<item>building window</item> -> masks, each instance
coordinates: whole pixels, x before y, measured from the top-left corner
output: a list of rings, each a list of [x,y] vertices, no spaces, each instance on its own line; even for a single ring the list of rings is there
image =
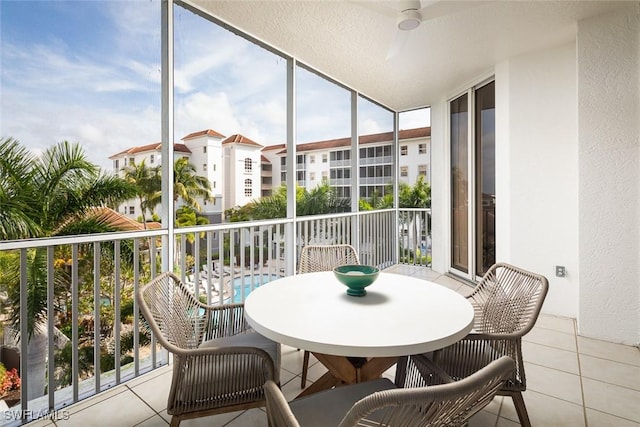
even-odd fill
[[[203,166],[203,171],[207,171],[208,167],[206,163],[204,163]]]
[[[205,145],[203,148],[203,153],[207,153],[207,148]]]
[[[418,176],[425,176],[426,178],[427,172],[427,165],[423,164],[422,165],[418,165]]]
[[[129,213],[130,215],[134,215],[135,213],[135,207],[133,206],[129,206]]]
[[[135,161],[134,157],[130,157],[129,160],[129,164],[130,166],[134,166],[135,165]]]
[[[328,159],[328,158],[327,154],[322,154],[322,163],[327,163]]]
[[[328,172],[326,171],[322,171],[322,179],[324,180],[328,179]]]
[[[150,164],[153,164],[155,160],[155,158],[154,154],[151,154],[150,157]]]
[[[313,181],[316,179],[316,175],[315,172],[310,172],[310,180]]]
[[[213,170],[215,173],[216,169],[216,164],[214,164],[213,166]]]
[[[400,169],[400,176],[403,177],[408,177],[408,167],[406,166],[402,166]]]
[[[119,169],[119,160],[117,159],[115,160],[114,161],[114,168],[117,172]]]
[[[315,155],[310,155],[310,164],[314,164],[315,162]]]
[[[418,147],[419,154],[426,154],[427,150],[426,148],[426,144],[419,144]]]
[[[212,183],[214,190],[216,187],[216,181],[213,181],[213,185]]]
[[[407,145],[402,145],[400,148],[400,155],[405,156],[408,154],[408,149]]]
[[[244,168],[246,173],[250,173],[252,170],[252,162],[251,158],[245,158],[244,163]]]
[[[245,186],[244,193],[246,197],[251,197],[252,195],[252,180],[250,179],[245,179],[244,184],[245,182]]]

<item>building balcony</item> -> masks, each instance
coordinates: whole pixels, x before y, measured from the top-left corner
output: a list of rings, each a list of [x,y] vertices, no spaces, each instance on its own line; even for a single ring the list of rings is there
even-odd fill
[[[533,426],[633,426],[640,424],[640,415],[637,410],[637,403],[640,399],[640,351],[635,348],[577,336],[574,319],[544,315],[539,317],[535,327],[525,338],[523,343],[525,362],[529,384],[524,397]],[[55,425],[107,425],[132,426],[142,425],[164,426],[169,424],[171,418],[166,411],[168,391],[171,380],[171,363],[125,383],[113,387],[95,396],[64,408],[56,412]],[[267,426],[266,411],[261,408],[184,421],[180,425],[189,426],[201,425],[238,427]],[[497,397],[486,408],[471,419],[470,426],[518,426],[518,420],[511,398]],[[282,390],[289,401],[300,393],[300,379],[303,352],[285,345],[282,350]],[[388,272],[424,278],[465,294],[471,291],[470,287],[447,276],[438,274],[426,267],[395,265],[388,268]],[[311,356],[308,386],[325,372],[325,368]],[[32,425],[54,425],[50,420],[42,420]],[[383,374],[393,379],[393,368]]]
[[[165,425],[170,419],[166,412],[166,401],[171,375],[171,356],[150,337],[136,306],[130,307],[128,295],[147,280],[152,271],[159,274],[166,249],[166,230],[136,232],[0,243],[0,250],[15,252],[28,267],[31,254],[39,250],[48,253],[47,272],[67,269],[72,287],[63,293],[50,287],[46,293],[55,293],[54,301],[69,300],[73,307],[47,307],[45,356],[39,368],[29,364],[29,357],[38,351],[26,343],[12,342],[5,327],[5,346],[16,348],[20,366],[31,366],[20,370],[24,388],[19,402],[3,415],[4,425],[19,424],[20,413],[26,421],[49,417],[34,424],[72,425],[96,421],[132,426],[140,424]],[[468,284],[430,270],[430,210],[409,209],[298,218],[295,222],[286,219],[175,229],[173,268],[198,296],[216,305],[243,301],[251,289],[277,277],[294,274],[300,249],[306,244],[331,243],[350,243],[358,248],[362,264],[376,265],[389,272],[425,278],[465,294],[473,289]],[[524,395],[533,425],[637,425],[640,421],[636,406],[640,396],[640,351],[636,348],[578,336],[575,319],[543,315],[532,332],[525,336],[524,350],[529,386]],[[475,417],[472,425],[517,425],[517,416],[511,401],[498,396],[492,404]],[[188,425],[266,426],[265,410],[258,409],[184,422]],[[287,347],[283,349],[282,386],[288,398],[294,398],[300,391],[302,352]],[[309,372],[311,382],[324,374],[322,365],[314,363]],[[395,216],[405,224],[394,232]],[[58,256],[69,254],[66,264],[61,266]],[[43,386],[54,393],[37,393],[36,389]],[[20,317],[27,317],[25,305],[20,305]],[[142,261],[128,266],[129,257]],[[28,280],[26,275],[20,286],[26,288]],[[19,332],[26,334],[28,321]],[[197,233],[203,238],[190,240]],[[68,356],[63,358],[65,343]],[[132,309],[130,316],[122,314]]]
[[[3,284],[7,294],[3,302],[3,345],[14,354],[9,363],[4,357],[0,362],[19,371],[22,383],[18,406],[29,420],[35,414],[54,411],[111,388],[167,364],[168,353],[156,345],[133,299],[134,291],[169,265],[191,288],[195,295],[211,304],[241,302],[252,289],[278,277],[295,273],[299,254],[303,245],[349,243],[359,249],[361,262],[386,268],[400,261],[426,267],[430,261],[426,245],[429,210],[407,211],[400,220],[412,222],[412,236],[393,230],[398,210],[390,210],[301,217],[294,221],[289,219],[209,225],[177,229],[172,237],[163,229],[15,241],[0,241],[0,253],[16,267],[12,282]],[[27,321],[35,312],[40,320],[35,323]],[[34,292],[44,295],[42,299],[33,298]],[[31,336],[30,340],[19,340],[19,336]]]

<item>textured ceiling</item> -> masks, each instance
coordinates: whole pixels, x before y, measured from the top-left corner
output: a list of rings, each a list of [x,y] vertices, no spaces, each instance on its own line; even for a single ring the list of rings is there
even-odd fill
[[[490,73],[495,63],[517,54],[575,41],[576,21],[624,7],[638,7],[638,2],[622,1],[499,1],[463,2],[471,5],[451,14],[423,21],[418,28],[405,34],[404,42],[398,42],[394,16],[399,2],[387,1],[342,1],[258,0],[246,1],[188,0],[193,4],[217,18],[241,30],[394,110],[404,110],[430,105],[485,73]],[[387,57],[392,47],[402,46],[392,58]]]

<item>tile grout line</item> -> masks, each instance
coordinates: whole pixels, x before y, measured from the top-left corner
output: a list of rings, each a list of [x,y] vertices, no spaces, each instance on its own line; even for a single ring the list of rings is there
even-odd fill
[[[524,340],[524,336],[522,342],[524,343],[533,344],[537,345],[556,350],[559,350],[571,353],[574,353],[574,350],[570,350],[563,348],[551,345],[525,339]]]
[[[496,421],[494,427],[498,427],[501,416],[503,404],[504,404],[504,396],[500,396],[501,400],[500,399],[500,404],[497,413]],[[507,419],[506,417],[505,419]]]
[[[147,403],[145,399],[144,399],[139,395],[127,384],[125,384],[126,388],[130,391],[146,405],[155,415],[153,415],[149,418],[153,418],[156,415],[160,417],[162,420],[166,422],[166,421],[159,412],[154,409],[151,405]],[[147,420],[145,418],[145,420],[143,422]]]
[[[575,322],[576,322],[574,318],[573,322],[575,342],[576,352],[578,367],[580,386],[581,395],[583,412],[584,422],[585,427],[588,427],[589,425],[587,414],[587,410],[585,397],[583,377],[579,348],[577,332],[577,328]]]

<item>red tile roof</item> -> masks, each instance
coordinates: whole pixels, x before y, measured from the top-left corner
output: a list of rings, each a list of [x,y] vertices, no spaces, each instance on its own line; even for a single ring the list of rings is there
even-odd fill
[[[279,144],[275,145],[272,145],[264,147],[262,151],[280,150],[285,148],[286,146],[286,144]]]
[[[223,145],[232,143],[236,143],[253,146],[262,147],[264,147],[263,146],[248,138],[240,134],[235,134],[230,136],[224,140],[222,142]]]
[[[157,143],[149,144],[142,146],[138,146],[130,148],[120,152],[109,157],[109,159],[114,159],[120,157],[124,155],[131,155],[145,152],[154,151],[160,151],[162,147],[161,141]],[[174,152],[191,153],[191,150],[183,144],[179,143],[174,143]]]
[[[350,146],[351,142],[351,137],[299,144],[295,147],[297,152],[304,151],[308,151],[328,149],[346,146]],[[431,127],[422,127],[420,128],[401,130],[399,132],[398,139],[403,140],[423,137],[427,137],[431,135]],[[383,133],[364,135],[360,136],[359,141],[360,144],[367,144],[391,141],[393,137],[393,132],[385,132]],[[286,149],[281,150],[276,154],[282,154],[286,153]]]
[[[297,151],[308,151],[335,148],[345,146],[349,146],[351,142],[351,138],[339,138],[336,139],[298,144]],[[221,144],[237,143],[254,146],[263,147],[263,151],[280,150],[277,154],[282,154],[286,153],[286,144],[279,144],[264,147],[252,140],[240,134],[234,134],[223,140]],[[126,154],[135,154],[150,151],[161,151],[161,142],[141,146],[133,147],[113,155],[108,158],[113,160]],[[427,137],[431,135],[431,127],[422,127],[420,128],[408,129],[399,131],[399,140],[409,139],[423,137]],[[386,132],[377,134],[363,135],[359,138],[360,144],[376,143],[380,142],[391,141],[392,137],[392,132]],[[188,134],[181,140],[193,139],[204,135],[225,138],[222,134],[210,129]],[[178,152],[191,153],[191,150],[183,144],[177,143],[174,146],[174,151]]]
[[[83,213],[85,219],[93,219],[108,224],[118,230],[123,231],[131,231],[144,230],[145,226],[144,224],[129,218],[107,207],[91,207]],[[161,224],[157,222],[146,222],[146,229],[157,229],[161,228]],[[68,224],[69,220],[60,227],[61,228]]]
[[[186,136],[181,140],[184,141],[206,135],[209,136],[214,137],[225,138],[225,136],[211,129],[206,129],[208,130],[204,130],[197,132],[191,133]]]

